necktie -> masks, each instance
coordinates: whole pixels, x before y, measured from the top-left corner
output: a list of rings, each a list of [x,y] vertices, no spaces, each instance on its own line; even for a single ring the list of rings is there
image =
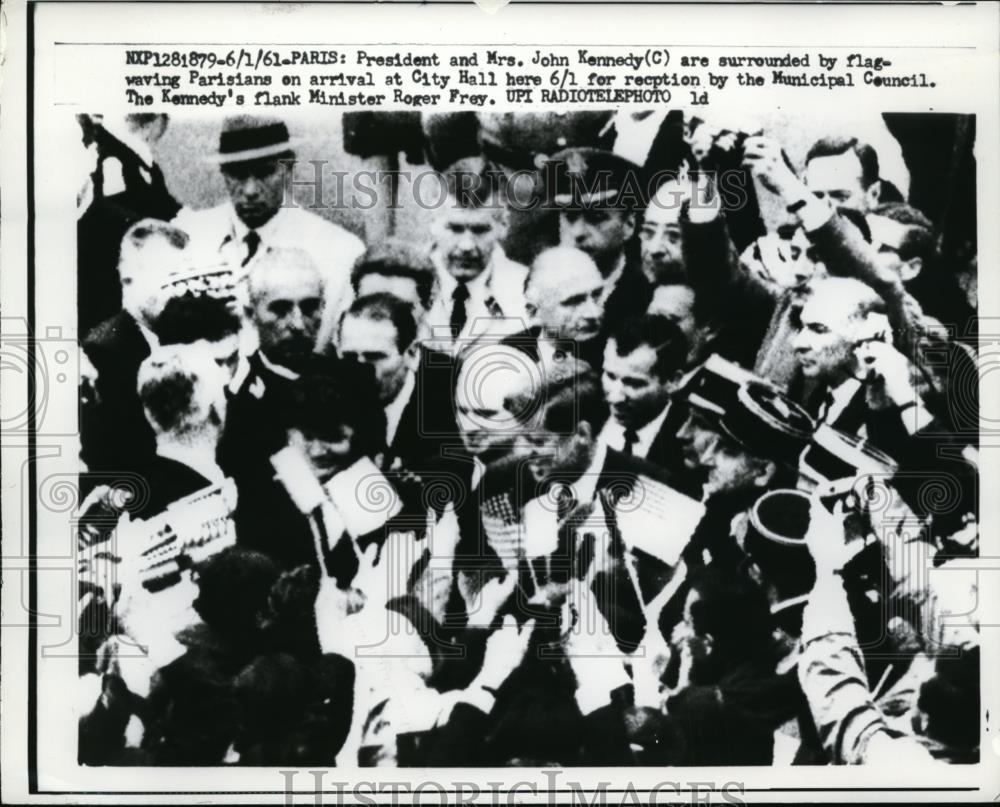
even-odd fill
[[[450,319],[450,329],[454,338],[458,337],[465,325],[467,320],[467,315],[466,304],[469,298],[470,294],[466,284],[459,282],[452,295],[452,307]]]
[[[628,456],[633,456],[634,451],[633,451],[635,443],[638,441],[638,434],[633,428],[627,428],[624,432],[624,438],[623,453]]]
[[[824,386],[814,390],[807,403],[806,408],[818,423],[824,422],[833,403],[833,398],[832,393],[829,387]]]
[[[259,234],[254,230],[249,230],[243,240],[247,247],[247,252],[246,256],[240,266],[245,266],[253,259],[259,248],[261,241]]]

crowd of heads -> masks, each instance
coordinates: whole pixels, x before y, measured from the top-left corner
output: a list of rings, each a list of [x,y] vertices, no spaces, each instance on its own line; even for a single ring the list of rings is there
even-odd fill
[[[446,193],[422,242],[382,237],[350,259],[313,250],[309,228],[343,228],[283,203],[299,146],[280,120],[227,119],[214,155],[227,192],[217,233],[139,213],[116,245],[122,308],[83,341],[97,380],[85,399],[81,456],[108,513],[108,475],[139,474],[161,509],[225,478],[235,482],[235,546],[186,559],[159,591],[87,588],[88,602],[104,602],[104,639],[146,635],[161,603],[187,599],[195,617],[167,638],[180,650],[143,685],[104,649],[84,672],[104,680],[104,695],[81,719],[80,760],[94,764],[771,764],[780,733],[795,740],[795,761],[818,764],[877,758],[871,732],[913,737],[939,757],[964,760],[978,748],[978,631],[943,648],[931,638],[940,594],[912,576],[912,552],[941,568],[956,554],[977,554],[978,436],[957,411],[976,395],[975,300],[961,292],[960,267],[942,250],[944,218],[933,220],[881,173],[878,152],[859,138],[823,138],[795,165],[776,138],[684,121],[676,152],[635,164],[595,136],[543,153],[536,119],[483,119],[474,146],[440,171]],[[338,490],[376,477],[399,508],[359,535]],[[908,710],[922,719],[901,733],[880,696],[923,669]],[[838,609],[843,596],[847,620],[825,633],[816,629],[816,608]],[[845,690],[817,695],[825,659]],[[288,450],[304,461],[305,481],[278,466]],[[131,116],[133,127],[164,131],[165,116]],[[860,713],[872,717],[864,739],[845,747]],[[562,736],[548,748],[533,727],[547,720]],[[144,724],[142,734],[107,732],[131,715]],[[529,191],[537,206],[511,205],[510,184]],[[820,540],[843,548],[838,563],[817,556]],[[943,504],[920,486],[954,482]],[[133,507],[129,523],[153,522],[161,513]],[[616,659],[614,675],[586,659],[605,654]],[[781,213],[763,216],[757,199],[768,193]],[[538,516],[534,501],[559,502]]]

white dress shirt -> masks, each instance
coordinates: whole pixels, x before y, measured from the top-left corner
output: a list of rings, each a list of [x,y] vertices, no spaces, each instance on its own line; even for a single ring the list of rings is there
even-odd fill
[[[411,399],[415,386],[415,370],[408,370],[398,395],[385,407],[385,413],[387,425],[386,440],[386,446],[390,447],[393,443],[404,411]]]
[[[641,458],[647,457],[652,444],[659,432],[669,411],[669,402],[656,417],[644,426],[636,431],[637,439],[632,448],[632,455]],[[613,417],[609,417],[599,436],[599,442],[605,446],[620,451],[625,451],[625,428]]]
[[[459,283],[447,270],[444,257],[434,252],[431,256],[437,271],[437,294],[428,314],[428,345],[438,350],[453,353],[464,345],[486,336],[499,337],[516,333],[529,327],[524,294],[524,283],[528,273],[527,267],[508,258],[500,247],[496,247],[486,269],[475,278],[466,283],[469,294],[466,304],[466,322],[456,340],[450,329],[453,295]]]
[[[247,276],[255,261],[270,248],[299,249],[308,254],[322,276],[324,285],[324,312],[318,341],[324,343],[329,341],[335,328],[336,319],[349,298],[351,269],[366,247],[362,240],[342,227],[310,211],[296,207],[281,207],[272,218],[256,230],[260,243],[252,260],[244,267],[248,249],[244,239],[250,230],[237,214],[229,200],[212,208],[201,210],[182,209],[172,222],[191,236],[196,263],[207,265],[225,263],[240,277]]]

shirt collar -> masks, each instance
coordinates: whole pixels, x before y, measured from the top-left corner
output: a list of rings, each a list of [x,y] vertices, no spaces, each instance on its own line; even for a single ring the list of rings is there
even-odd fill
[[[822,418],[824,422],[831,423],[846,409],[862,385],[860,381],[853,377],[849,377],[836,387],[829,389],[830,403]]]
[[[278,376],[291,380],[295,380],[299,378],[299,374],[283,366],[272,363],[261,350],[257,352],[263,366]]]
[[[285,215],[285,208],[281,207],[266,223],[254,229],[261,239],[261,247],[273,243],[281,228]],[[231,200],[227,204],[228,215],[231,223],[231,232],[224,237],[223,244],[229,241],[243,242],[250,229],[237,214]]]
[[[163,442],[157,444],[157,455],[178,462],[192,469],[203,476],[211,483],[218,483],[224,479],[225,475],[214,460],[211,450],[206,450],[205,446],[189,446],[173,442]]]
[[[433,261],[437,270],[438,280],[442,298],[450,303],[451,298],[459,282],[448,272],[443,257],[436,250],[432,256]],[[485,269],[475,278],[466,282],[466,286],[469,292],[470,298],[479,298],[485,295],[486,290],[490,285],[494,267],[496,263],[496,252],[495,250]]]
[[[636,431],[637,438],[633,446],[633,455],[645,457],[648,453],[653,441],[663,425],[670,408],[669,401],[658,415],[647,424]],[[624,439],[625,427],[612,417],[609,417],[604,430],[602,430],[602,444],[610,446],[612,442],[624,448]]]
[[[385,412],[387,424],[386,445],[391,446],[395,438],[403,412],[410,400],[415,386],[415,371],[411,368],[407,373],[402,386],[396,397],[385,408]]]
[[[135,319],[136,323],[139,329],[147,343],[151,351],[155,350],[160,347],[159,340],[155,333],[137,318]]]
[[[601,441],[596,441],[594,452],[591,462],[584,474],[571,485],[576,500],[581,503],[593,501],[596,494],[598,480],[603,470],[607,454],[607,446]]]

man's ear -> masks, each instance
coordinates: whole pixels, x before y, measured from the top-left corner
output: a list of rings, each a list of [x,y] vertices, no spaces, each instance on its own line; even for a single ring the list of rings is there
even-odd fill
[[[677,391],[685,375],[684,369],[680,368],[675,371],[663,381],[663,385],[668,393],[672,394]]]
[[[881,195],[881,180],[876,180],[864,191],[870,208],[876,207],[879,203]]]
[[[778,468],[777,464],[772,461],[765,461],[762,465],[758,466],[758,471],[753,481],[755,486],[763,488],[767,486],[772,480],[777,472]]]
[[[408,368],[414,369],[419,365],[420,349],[419,342],[415,339],[407,348],[404,352],[404,360]]]
[[[536,317],[537,311],[537,307],[534,303],[525,301],[525,310],[528,315],[532,320]]]
[[[625,231],[625,235],[624,240],[627,241],[632,238],[636,231],[637,221],[637,214],[633,211],[626,214],[623,220],[623,227]]]
[[[920,273],[922,269],[922,258],[918,257],[914,257],[907,261],[903,261],[899,267],[899,271],[901,279],[904,283],[909,282],[916,278]]]
[[[581,420],[576,429],[575,434],[578,439],[589,444],[593,438],[593,431],[591,425],[588,421]]]
[[[495,213],[495,218],[497,230],[498,241],[503,241],[506,237],[508,231],[510,218],[508,209],[506,205],[499,202],[493,202],[498,204],[499,208]]]

